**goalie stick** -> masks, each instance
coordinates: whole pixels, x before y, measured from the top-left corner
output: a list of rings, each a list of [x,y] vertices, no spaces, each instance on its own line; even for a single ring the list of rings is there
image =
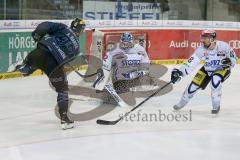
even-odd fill
[[[165,88],[173,82],[171,81],[169,82],[163,86],[158,89],[152,94],[144,100],[141,102],[136,106],[129,111],[127,112],[122,116],[119,116],[121,117],[116,120],[112,121],[111,121],[99,119],[95,122],[98,124],[103,125],[114,125],[116,124],[124,118],[126,117],[132,112],[138,108],[144,103],[150,99],[150,98],[154,96],[158,93],[163,89]]]

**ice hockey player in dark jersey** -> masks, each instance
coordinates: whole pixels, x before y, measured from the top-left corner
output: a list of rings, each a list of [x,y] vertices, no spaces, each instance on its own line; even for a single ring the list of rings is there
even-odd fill
[[[37,27],[32,33],[33,38],[37,43],[37,47],[27,55],[22,64],[15,67],[15,69],[20,71],[24,76],[27,76],[34,72],[35,70],[40,69],[47,75],[52,85],[58,94],[57,101],[59,109],[59,113],[61,120],[62,129],[68,129],[74,127],[74,121],[70,120],[67,114],[68,110],[68,103],[69,99],[68,94],[68,84],[66,76],[63,65],[66,62],[70,59],[74,59],[74,57],[78,55],[80,51],[79,40],[79,35],[83,32],[85,28],[85,24],[84,20],[76,18],[71,22],[71,26],[69,27],[64,24],[60,23],[48,22],[44,22],[40,23]]]

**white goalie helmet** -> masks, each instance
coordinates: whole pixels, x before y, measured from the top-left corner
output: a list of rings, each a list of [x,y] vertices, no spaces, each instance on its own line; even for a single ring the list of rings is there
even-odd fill
[[[120,47],[124,49],[128,49],[133,47],[133,36],[128,32],[126,32],[122,34],[120,40]]]

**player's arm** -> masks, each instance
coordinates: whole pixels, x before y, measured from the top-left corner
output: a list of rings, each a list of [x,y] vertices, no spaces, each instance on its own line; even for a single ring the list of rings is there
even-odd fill
[[[194,53],[187,61],[183,63],[183,64],[180,68],[181,73],[182,71],[183,77],[192,73],[197,66],[198,66],[201,61],[201,56],[198,55],[200,54]]]
[[[183,77],[187,75],[191,74],[201,61],[201,60],[203,56],[204,55],[201,55],[200,49],[197,49],[191,57],[185,62],[183,64],[180,68],[181,69],[176,69],[175,67],[172,71],[171,76],[171,81],[174,83],[178,81]]]
[[[221,63],[221,64],[224,69],[233,68],[237,62],[237,57],[235,53],[231,47],[229,46],[227,46],[226,54],[226,58],[223,59]]]
[[[142,57],[140,63],[139,67],[137,71],[132,71],[134,72],[129,73],[129,79],[134,79],[138,77],[145,76],[143,75],[149,74],[150,62],[150,60],[146,51],[143,47],[139,45],[137,49],[138,49],[137,52],[137,54],[141,56]]]
[[[47,22],[43,22],[39,24],[36,29],[32,32],[32,36],[35,41],[36,42],[37,42],[43,37],[47,34],[51,35],[52,34],[58,31],[66,28],[67,27],[66,25],[61,23]]]

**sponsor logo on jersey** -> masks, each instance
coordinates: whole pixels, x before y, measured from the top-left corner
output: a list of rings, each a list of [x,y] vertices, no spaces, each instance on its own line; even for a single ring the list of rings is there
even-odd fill
[[[212,67],[220,65],[220,60],[213,60],[209,62],[206,62],[205,65],[207,67]]]
[[[140,65],[140,60],[125,60],[121,62],[123,63],[122,64],[125,66],[131,66]]]

